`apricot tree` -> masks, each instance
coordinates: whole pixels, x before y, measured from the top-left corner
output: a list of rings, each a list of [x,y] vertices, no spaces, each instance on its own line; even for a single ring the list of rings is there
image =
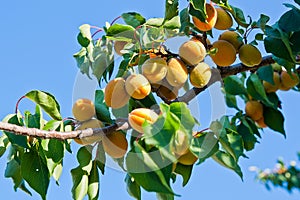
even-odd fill
[[[299,23],[300,19],[299,0],[295,0],[296,5],[284,4],[289,8],[274,25],[267,24],[270,18],[262,13],[258,19],[250,17],[246,19],[242,10],[225,0],[213,0],[209,2],[202,0],[190,0],[186,3],[175,0],[168,0],[165,4],[165,17],[146,19],[137,12],[124,13],[110,24],[108,23],[101,28],[85,24],[79,27],[78,42],[81,47],[80,51],[74,54],[78,67],[84,75],[98,79],[99,87],[95,92],[95,99],[78,99],[72,109],[74,117],[61,117],[59,104],[55,97],[47,92],[35,90],[29,92],[19,99],[15,113],[7,116],[0,124],[0,129],[4,131],[0,138],[0,156],[9,151],[5,176],[13,180],[15,189],[20,189],[30,194],[28,186],[38,193],[45,200],[51,176],[58,182],[62,170],[65,151],[71,152],[70,144],[73,140],[82,146],[77,153],[78,166],[71,170],[73,183],[72,194],[74,199],[83,199],[86,195],[90,199],[99,199],[99,172],[104,175],[107,155],[112,157],[126,173],[125,181],[130,195],[136,199],[141,199],[141,188],[150,192],[156,192],[159,199],[174,199],[175,192],[171,186],[178,176],[182,176],[184,187],[188,182],[195,164],[200,164],[211,158],[221,165],[233,171],[243,179],[243,174],[238,161],[255,148],[260,136],[261,130],[266,127],[285,136],[284,121],[280,99],[276,90],[299,91],[300,29]],[[220,90],[224,95],[227,107],[235,109],[235,115],[231,116],[225,114],[212,121],[208,128],[198,130],[199,116],[194,115],[188,104],[200,94],[216,82],[222,83]],[[287,167],[280,163],[282,167],[280,172],[272,174],[259,173],[259,177],[265,182],[271,181],[275,185],[287,186],[287,189],[300,188],[299,170],[295,166]],[[35,113],[18,111],[18,104],[24,98],[28,98],[36,104]],[[167,41],[171,39],[184,37],[185,41],[176,50],[168,48]],[[257,44],[261,43],[268,54],[263,56]],[[51,120],[43,119],[43,112],[50,116]],[[114,59],[118,56],[122,58],[118,64]],[[186,6],[179,11],[179,2]]]

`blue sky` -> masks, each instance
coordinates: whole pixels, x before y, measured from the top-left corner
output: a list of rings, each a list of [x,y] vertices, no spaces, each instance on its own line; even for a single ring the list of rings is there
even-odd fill
[[[3,1],[0,8],[0,21],[1,61],[0,86],[1,90],[0,107],[0,119],[13,112],[18,98],[33,89],[37,89],[47,91],[55,95],[61,106],[61,110],[64,117],[71,116],[71,112],[74,96],[79,91],[73,91],[78,71],[72,55],[80,49],[76,39],[79,26],[85,23],[102,27],[106,21],[111,21],[123,12],[134,11],[139,12],[147,18],[164,16],[164,1],[154,0],[150,1],[138,0],[118,0],[102,1],[98,0],[76,1],[45,1],[30,0],[26,1]],[[281,155],[287,161],[296,159],[296,151],[300,150],[299,143],[300,137],[298,128],[300,107],[295,105],[300,101],[298,92],[278,92],[283,103],[283,110],[286,120],[285,127],[287,134],[286,140],[279,134],[267,129],[262,134],[262,139],[253,152],[246,153],[250,159],[241,159],[241,166],[244,173],[244,182],[241,181],[237,175],[210,160],[199,166],[195,167],[190,181],[185,188],[181,188],[181,181],[179,177],[174,187],[175,192],[183,196],[179,200],[196,199],[241,199],[245,200],[260,199],[273,200],[292,199],[299,199],[299,192],[295,191],[292,196],[282,189],[274,189],[270,192],[266,190],[264,186],[256,182],[254,172],[249,172],[248,168],[254,165],[262,168],[273,167],[277,158]],[[271,17],[271,24],[277,20],[284,11],[288,10],[281,4],[290,1],[274,0],[247,1],[229,0],[231,4],[239,7],[245,11],[245,15],[250,15],[255,19],[259,18],[261,12]],[[101,189],[100,196],[101,200],[120,199],[131,199],[127,193],[124,181],[125,174],[108,168],[105,176],[101,176],[100,185]],[[65,164],[59,187],[52,181],[48,191],[48,199],[71,199],[71,176],[69,171],[77,165],[75,153],[79,146],[73,145],[74,154],[66,154]],[[0,196],[4,199],[40,199],[36,193],[31,197],[20,191],[14,193],[12,180],[3,178],[6,164],[6,159],[4,155],[0,160]],[[210,96],[207,91],[198,97],[202,124],[208,124],[210,112],[206,105],[211,103]],[[33,104],[25,100],[19,108],[23,111],[30,108],[33,112]],[[143,192],[143,199],[154,199],[156,195]],[[184,5],[187,1],[181,1]]]

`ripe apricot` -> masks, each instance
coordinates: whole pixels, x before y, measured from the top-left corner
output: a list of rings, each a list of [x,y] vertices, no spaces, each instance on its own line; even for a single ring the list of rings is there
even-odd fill
[[[157,90],[157,94],[160,96],[162,96],[169,100],[173,100],[177,98],[178,94],[178,88],[175,87],[168,84],[169,83],[165,83],[161,85],[160,85]]]
[[[132,97],[136,99],[142,99],[146,97],[151,91],[151,86],[149,82],[146,78],[146,77],[141,74],[132,74],[126,79],[125,84],[125,88],[128,94]]]
[[[260,119],[256,121],[256,124],[261,128],[266,128],[267,126],[264,121],[264,117],[260,118]]]
[[[81,125],[76,128],[76,130],[83,130],[89,128],[99,128],[103,127],[103,123],[97,119],[91,119],[87,121],[84,121]],[[81,138],[82,139],[76,138],[74,140],[75,142],[82,145],[87,145],[91,144],[95,142],[98,142],[102,140],[102,135],[96,135],[98,136],[93,136]]]
[[[229,66],[235,62],[236,58],[236,51],[233,45],[230,43],[224,40],[217,40],[219,41],[215,41],[212,45],[212,48],[216,48],[217,50],[218,51],[214,54],[210,54],[210,56],[215,64],[222,67],[227,66]]]
[[[208,64],[201,62],[195,67],[191,70],[190,74],[189,79],[191,83],[194,87],[201,88],[208,84],[209,81],[211,77],[211,70]]]
[[[72,108],[72,112],[74,117],[78,120],[81,121],[85,121],[90,119],[96,114],[95,109],[94,103],[90,100],[85,98],[80,98],[82,99],[78,99],[74,104]]]
[[[284,90],[288,90],[292,88],[298,84],[299,82],[299,78],[297,74],[293,72],[292,71],[291,75],[287,72],[286,71],[282,71],[280,77],[281,81],[281,85],[280,85],[279,89]]]
[[[239,49],[243,44],[243,41],[241,36],[236,32],[232,31],[227,31],[223,32],[219,37],[219,40],[224,40],[232,44],[234,47],[237,53]]]
[[[114,108],[112,109],[117,109],[122,107],[126,105],[128,103],[130,96],[126,91],[125,88],[125,81],[123,78],[119,77],[108,82],[108,83],[105,88],[104,95],[105,102],[107,106]]]
[[[233,21],[232,18],[228,12],[227,14],[227,11],[222,8],[216,8],[217,14],[217,19],[216,23],[214,27],[215,28],[219,30],[224,30],[228,29],[233,25]]]
[[[123,157],[126,153],[128,148],[128,143],[126,138],[124,134],[120,131],[116,131],[103,137],[102,142],[104,151],[110,156],[113,158],[119,158]]]
[[[188,77],[188,72],[186,67],[182,61],[180,59],[176,58],[171,58],[168,62],[167,66],[167,70],[166,79],[170,85],[174,86],[175,87],[179,87],[183,86],[186,81]]]
[[[187,153],[188,153],[189,149],[189,139],[187,134],[181,130],[177,130],[174,136],[174,141],[172,145],[172,150],[176,155],[181,156]]]
[[[157,83],[163,79],[166,76],[167,72],[167,64],[166,60],[160,57],[155,57],[157,58],[151,58],[145,61],[143,65],[142,66],[142,74],[147,78],[150,83]]]
[[[246,115],[248,116],[255,121],[256,121],[263,117],[263,105],[259,102],[255,100],[251,100],[247,102],[245,108]]]
[[[149,123],[153,123],[157,120],[158,116],[153,110],[146,108],[138,108],[136,109],[135,109],[129,113],[128,118],[129,123],[132,128],[141,133],[143,133],[142,123],[143,124],[145,120],[146,121]]]
[[[206,20],[207,21],[203,22],[201,20],[194,16],[192,18],[194,25],[201,31],[208,31],[212,29],[215,25],[217,20],[217,12],[213,5],[206,3],[205,6],[206,13],[207,15]]]
[[[261,60],[262,62],[262,57],[261,53],[258,48],[250,44],[245,44],[241,46],[238,52],[239,54],[239,58],[241,62],[245,65],[249,67],[252,67],[256,65],[260,64]]]
[[[190,40],[185,42],[180,46],[179,50],[179,54],[180,58],[188,64],[191,65],[195,65],[202,61],[205,58],[206,54],[206,48],[200,41]]]
[[[273,72],[273,78],[274,84],[272,84],[266,81],[263,81],[263,85],[265,89],[265,90],[267,93],[276,92],[278,90],[281,83],[280,82],[280,76],[278,72]]]
[[[196,156],[188,149],[187,153],[184,154],[178,158],[178,162],[185,165],[193,165],[197,160],[198,159],[197,156]]]
[[[124,41],[115,41],[114,44],[114,49],[117,54],[121,56],[124,54],[120,51],[124,49],[124,46],[128,43]]]

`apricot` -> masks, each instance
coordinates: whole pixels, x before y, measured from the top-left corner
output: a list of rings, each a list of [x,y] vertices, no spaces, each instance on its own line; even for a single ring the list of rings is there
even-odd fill
[[[224,32],[219,36],[219,40],[224,40],[232,44],[234,47],[237,53],[239,49],[243,44],[244,44],[242,38],[237,32],[231,31],[226,31]]]
[[[95,109],[94,103],[90,100],[85,98],[80,98],[82,99],[78,99],[74,104],[72,108],[72,112],[74,117],[78,120],[81,121],[85,121],[90,119],[96,114]]]
[[[264,121],[264,117],[260,118],[260,119],[256,121],[257,126],[259,126],[261,128],[266,128],[267,126]]]
[[[214,27],[215,28],[219,30],[224,30],[228,29],[233,25],[233,21],[232,18],[228,12],[222,8],[216,8],[217,14],[217,19],[216,23]]]
[[[198,159],[197,156],[196,156],[188,149],[187,153],[186,153],[182,155],[178,158],[178,162],[185,165],[193,165],[197,160]]]
[[[177,98],[178,94],[178,88],[172,86],[168,84],[162,84],[164,85],[160,85],[157,90],[157,94],[160,96],[162,96],[169,100],[173,100]]]
[[[112,109],[117,109],[122,107],[126,105],[128,103],[130,96],[126,91],[125,88],[125,81],[123,78],[119,77],[108,82],[108,83],[105,88],[104,95],[105,102],[107,106],[114,108]]]
[[[180,46],[179,50],[179,54],[180,58],[188,64],[191,65],[195,65],[202,61],[205,58],[206,54],[206,48],[200,41],[190,40],[185,42]]]
[[[204,23],[201,20],[194,16],[192,18],[194,25],[201,31],[208,31],[212,29],[215,25],[217,20],[217,12],[213,5],[206,3],[205,6],[205,8],[207,16]]]
[[[189,140],[188,135],[181,130],[177,130],[174,136],[174,141],[172,145],[172,150],[177,156],[181,156],[187,153],[188,153],[189,149]]]
[[[222,67],[227,66],[229,66],[235,62],[236,58],[236,51],[233,45],[230,43],[224,40],[217,40],[219,41],[215,41],[212,45],[212,48],[216,48],[217,50],[218,51],[214,54],[210,54],[210,56],[215,64]]]
[[[110,156],[113,158],[119,158],[123,157],[126,153],[128,148],[128,142],[124,134],[120,131],[116,131],[103,137],[102,142],[104,151]]]
[[[167,63],[165,59],[158,57],[154,58],[151,58],[145,61],[143,65],[142,66],[142,74],[147,78],[150,83],[157,83],[163,79],[166,76],[167,72]]]
[[[115,41],[114,44],[114,49],[117,54],[121,56],[124,54],[120,51],[123,50],[125,46],[127,43],[128,42],[122,41]]]
[[[266,81],[263,81],[263,85],[265,89],[265,90],[267,93],[276,92],[278,90],[281,83],[280,82],[280,76],[278,72],[273,72],[273,78],[274,84],[272,84]]]
[[[282,71],[280,77],[281,80],[281,84],[279,88],[281,90],[288,90],[292,88],[298,84],[299,82],[299,77],[296,73],[292,72],[291,75],[287,72],[286,71]]]
[[[210,79],[212,74],[209,65],[203,62],[201,62],[195,67],[191,70],[190,74],[189,79],[191,83],[194,87],[201,88],[208,84],[208,83]]]
[[[245,106],[245,111],[247,116],[249,116],[252,120],[256,121],[263,117],[263,105],[259,102],[255,100],[251,100],[247,102]]]
[[[172,58],[168,61],[167,66],[167,70],[166,79],[170,85],[174,86],[175,87],[179,87],[183,86],[186,81],[188,77],[188,72],[186,67],[182,61],[180,59],[176,58]]]
[[[87,121],[84,121],[81,125],[76,128],[76,130],[83,130],[89,128],[99,128],[103,127],[103,123],[100,121],[96,119],[91,119]],[[95,142],[98,142],[102,140],[102,134],[101,136],[97,135],[98,136],[93,136],[81,138],[82,139],[76,138],[74,140],[75,142],[82,145],[87,145],[91,144]]]
[[[261,53],[258,48],[250,44],[245,44],[241,46],[238,52],[239,54],[239,58],[241,62],[245,65],[249,67],[252,67],[256,65],[260,64],[261,60],[262,62],[262,57]]]
[[[143,130],[142,125],[144,122],[145,121],[152,124],[153,123],[157,120],[158,116],[153,110],[146,108],[137,108],[130,112],[128,116],[128,120],[131,127],[135,130],[141,133],[143,133]]]
[[[136,99],[142,99],[146,97],[151,91],[151,86],[149,82],[146,77],[141,74],[132,74],[126,79],[125,84],[125,88],[128,94],[132,97]]]

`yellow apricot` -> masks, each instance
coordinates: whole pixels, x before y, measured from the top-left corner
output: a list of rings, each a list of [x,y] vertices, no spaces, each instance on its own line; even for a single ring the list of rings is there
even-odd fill
[[[119,158],[123,157],[126,153],[128,148],[128,143],[126,138],[124,134],[120,131],[116,131],[103,137],[102,142],[104,151],[110,156],[113,158]]]
[[[214,54],[210,54],[210,56],[215,64],[221,67],[229,66],[235,62],[236,58],[236,52],[234,46],[230,43],[224,40],[217,40],[219,41],[215,41],[212,45],[212,48],[216,48],[217,50],[218,51]]]
[[[284,90],[288,90],[292,88],[298,84],[299,82],[299,77],[296,73],[292,72],[291,75],[287,72],[286,71],[282,71],[280,77],[281,81],[281,85],[280,85],[279,89]]]
[[[90,100],[85,98],[80,98],[82,99],[78,99],[74,104],[72,108],[72,112],[74,117],[78,120],[81,121],[85,121],[90,119],[96,114],[95,109],[94,103]]]
[[[124,54],[120,51],[124,49],[124,46],[128,43],[124,41],[115,41],[114,44],[114,49],[117,54],[121,56]]]
[[[257,126],[261,128],[266,128],[267,126],[264,121],[264,117],[260,118],[260,119],[256,121]]]
[[[281,83],[280,82],[280,76],[278,72],[273,72],[273,78],[274,84],[272,84],[266,81],[263,81],[263,85],[265,89],[265,90],[267,93],[276,92],[278,90]]]
[[[177,130],[174,136],[174,141],[172,145],[172,150],[177,156],[181,156],[187,153],[188,153],[189,149],[189,140],[188,135],[184,132],[180,130]]]
[[[208,31],[212,29],[215,25],[217,20],[217,12],[213,5],[206,3],[205,5],[206,15],[207,13],[206,22],[202,22],[201,20],[194,16],[192,18],[194,25],[201,31]]]
[[[182,61],[180,59],[176,58],[170,58],[167,65],[167,70],[166,79],[170,85],[174,86],[175,87],[179,87],[183,86],[186,81],[188,77],[188,72],[186,67]]]
[[[217,19],[216,23],[214,27],[215,28],[219,30],[224,30],[228,29],[233,25],[233,21],[232,18],[228,12],[227,14],[227,11],[222,8],[216,8],[217,14]]]
[[[236,32],[232,31],[227,31],[223,32],[219,37],[219,40],[224,40],[232,44],[236,50],[237,53],[239,49],[243,44],[243,41],[241,36]]]
[[[245,44],[241,46],[238,52],[239,54],[239,58],[241,62],[245,65],[249,67],[252,67],[256,65],[260,64],[261,60],[262,62],[262,57],[261,53],[258,48],[250,44]]]
[[[200,63],[190,71],[190,74],[189,79],[191,83],[194,87],[201,88],[208,84],[209,81],[211,77],[211,70],[208,64],[207,64],[203,62]]]
[[[205,57],[206,55],[206,51],[205,47],[201,42],[193,40],[190,40],[185,42],[180,46],[179,50],[179,54],[180,58],[190,65],[195,65],[202,61]]]
[[[146,108],[137,108],[130,112],[128,116],[128,120],[131,127],[135,130],[141,133],[143,133],[143,130],[142,125],[144,122],[145,121],[152,124],[153,123],[157,120],[158,116],[153,110]]]
[[[99,128],[103,127],[103,123],[97,119],[91,119],[87,121],[84,121],[81,125],[76,128],[76,130],[83,130],[89,128]],[[74,140],[75,142],[82,145],[87,145],[91,144],[95,142],[98,142],[102,140],[102,135],[96,135],[98,136],[93,136],[81,138],[82,139],[76,138]]]
[[[250,117],[252,120],[256,121],[263,117],[263,105],[259,102],[255,100],[251,100],[247,102],[245,108],[246,115]]]
[[[197,160],[198,159],[197,156],[196,156],[188,149],[187,153],[184,154],[178,158],[178,162],[184,165],[193,165]]]
[[[119,77],[108,82],[108,83],[105,88],[104,95],[105,102],[107,106],[114,108],[112,109],[117,109],[122,107],[126,105],[128,103],[130,96],[126,91],[125,88],[125,81],[123,78]]]
[[[151,86],[149,82],[146,78],[146,77],[141,74],[132,74],[126,79],[125,84],[125,88],[128,94],[132,97],[136,99],[142,99],[146,97],[151,91]]]
[[[163,79],[166,76],[167,72],[167,64],[166,60],[160,57],[155,57],[157,58],[151,58],[145,61],[142,66],[142,74],[147,78],[150,83],[157,83]]]

